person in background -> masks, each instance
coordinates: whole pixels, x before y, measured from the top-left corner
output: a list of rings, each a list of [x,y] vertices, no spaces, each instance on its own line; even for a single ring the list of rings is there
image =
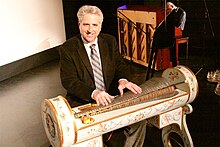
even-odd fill
[[[60,55],[60,73],[61,81],[63,86],[67,91],[66,98],[71,106],[72,107],[90,103],[95,103],[98,105],[109,105],[113,100],[114,102],[115,95],[123,95],[124,90],[129,90],[136,94],[141,93],[142,89],[137,85],[129,81],[129,75],[127,67],[119,53],[118,46],[116,38],[111,35],[107,34],[101,33],[100,34],[103,20],[103,15],[101,11],[98,7],[89,5],[84,5],[79,9],[77,14],[78,20],[78,26],[81,33],[69,39],[61,46],[59,51]],[[124,128],[123,127],[126,138],[124,142],[124,146],[129,147],[141,147],[144,142],[146,130],[146,120],[139,122]]]
[[[159,49],[169,48],[170,54],[170,60],[172,63],[172,65],[173,67],[177,65],[176,54],[175,28],[180,28],[182,32],[183,28],[184,30],[186,18],[186,13],[182,8],[178,7],[175,5],[174,4],[175,1],[167,1],[164,9],[162,9],[167,11],[161,11],[165,13],[166,19],[163,19],[157,26],[154,33],[153,38],[150,57],[149,59],[149,63],[148,67],[151,67],[151,64],[153,64],[153,60],[156,61],[156,56]],[[152,73],[150,75],[150,72],[151,68],[148,68],[147,75],[146,79],[152,78],[154,69],[152,69]],[[154,53],[155,54],[154,59],[153,58]],[[154,64],[153,66],[155,66],[155,61]]]
[[[185,26],[186,18],[186,13],[181,7],[177,7],[173,2],[169,1],[166,3],[166,9],[167,13],[169,13],[173,11],[175,11],[176,15],[175,13],[175,25],[176,27],[181,29],[183,31]]]
[[[166,10],[167,14],[172,13],[172,16],[171,16],[173,20],[172,21],[172,22],[176,28],[180,28],[182,32],[184,30],[186,19],[186,12],[180,7],[178,7],[176,6],[177,2],[176,0],[170,0],[172,1],[167,1],[166,6]],[[172,46],[171,44],[170,49],[170,53],[172,65],[173,67],[177,65],[176,56],[176,52],[175,35],[175,31],[171,33],[173,33]],[[180,37],[182,36],[177,36]]]

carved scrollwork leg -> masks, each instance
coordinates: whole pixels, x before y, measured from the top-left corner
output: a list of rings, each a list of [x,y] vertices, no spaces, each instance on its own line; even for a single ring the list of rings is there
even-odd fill
[[[192,112],[192,108],[191,105],[187,104],[187,105],[183,107],[183,112],[182,123],[182,128],[180,128],[180,126],[176,124],[173,124],[163,128],[162,131],[162,137],[163,145],[166,147],[173,147],[175,143],[175,146],[186,147],[193,147],[194,145],[186,123],[186,114],[188,114]],[[181,140],[178,140],[179,139]]]

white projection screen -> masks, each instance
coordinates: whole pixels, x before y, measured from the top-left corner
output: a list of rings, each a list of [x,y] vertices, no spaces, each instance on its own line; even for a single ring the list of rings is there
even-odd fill
[[[13,62],[18,60],[35,54],[54,47],[59,45],[66,40],[65,33],[64,17],[63,12],[62,0],[0,0],[0,46],[0,66]]]

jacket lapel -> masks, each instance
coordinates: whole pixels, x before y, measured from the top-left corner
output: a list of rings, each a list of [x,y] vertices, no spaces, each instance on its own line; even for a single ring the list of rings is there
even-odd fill
[[[102,66],[104,81],[105,81],[107,75],[106,71],[107,73],[107,66],[108,60],[107,59],[109,58],[105,58],[108,56],[108,48],[107,44],[106,44],[104,39],[100,37],[99,36],[98,41],[99,49],[101,58]]]
[[[81,59],[81,60],[90,74],[91,76],[92,77],[93,77],[93,73],[92,69],[88,56],[85,48],[81,39],[80,37],[80,41],[79,45],[78,50],[77,50],[79,55]]]

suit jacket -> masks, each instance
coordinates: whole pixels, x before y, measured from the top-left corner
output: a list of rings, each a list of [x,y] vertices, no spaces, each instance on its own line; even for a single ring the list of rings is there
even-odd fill
[[[94,102],[91,98],[91,94],[95,89],[95,85],[93,71],[87,53],[80,35],[78,35],[68,40],[61,46],[59,51],[60,55],[60,71],[61,81],[63,86],[67,91],[67,100],[75,101],[79,101],[83,104],[84,103]],[[107,93],[114,89],[112,86],[114,81],[118,81],[118,79],[123,78],[128,78],[127,70],[122,58],[118,50],[118,45],[116,40],[113,36],[106,34],[101,33],[98,37],[98,43],[102,65],[103,75]]]

